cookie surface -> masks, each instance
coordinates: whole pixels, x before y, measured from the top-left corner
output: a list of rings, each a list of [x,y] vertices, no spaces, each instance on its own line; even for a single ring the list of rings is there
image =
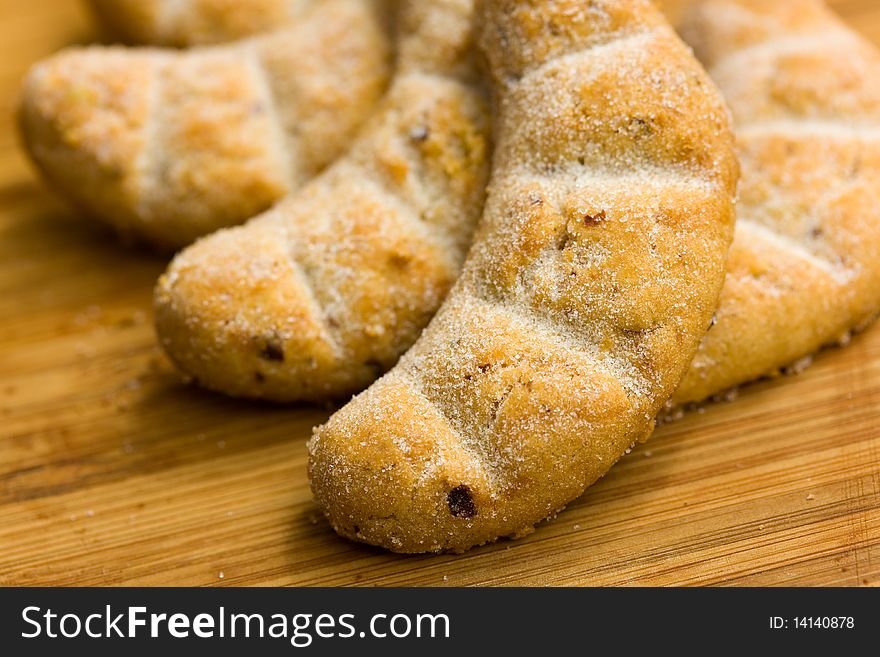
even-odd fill
[[[482,41],[495,81],[498,131],[490,191],[484,214],[461,277],[423,336],[392,371],[318,428],[310,444],[310,478],[316,498],[338,534],[400,552],[460,551],[501,537],[521,535],[563,507],[608,470],[630,445],[652,433],[654,415],[677,387],[716,308],[731,238],[737,166],[726,111],[717,90],[650,1],[484,0],[478,3]]]
[[[24,141],[30,155],[52,185],[81,208],[126,236],[144,240],[164,249],[176,249],[222,227],[236,225],[265,210],[315,176],[347,149],[383,92],[389,75],[391,45],[384,16],[362,0],[323,0],[293,26],[281,32],[224,46],[178,51],[94,47],[69,49],[33,67],[25,82],[19,115]]]
[[[401,40],[399,70],[390,90],[348,154],[303,189],[248,225],[209,236],[178,255],[155,291],[157,332],[165,349],[178,366],[204,386],[232,395],[286,402],[340,399],[362,390],[392,366],[415,341],[455,281],[482,208],[489,167],[489,108],[475,69],[472,44],[472,1],[439,0],[429,3],[414,1],[405,4],[400,23]]]
[[[304,13],[320,0],[87,0],[95,16],[111,36],[130,44],[139,44],[183,47],[222,43],[248,37],[286,27],[302,17]]]
[[[880,85],[880,53],[841,23],[822,3],[811,0],[706,0],[689,6],[682,31],[723,92],[733,114],[742,168],[736,235],[730,258],[729,271],[716,321],[701,344],[695,360],[673,402],[680,404],[699,401],[789,366],[802,367],[809,356],[827,344],[846,341],[851,331],[865,324],[880,311]]]

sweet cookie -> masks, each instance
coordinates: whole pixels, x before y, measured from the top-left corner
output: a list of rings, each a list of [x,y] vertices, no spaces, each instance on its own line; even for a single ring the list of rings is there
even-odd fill
[[[489,165],[489,110],[472,59],[472,0],[411,1],[403,7],[399,67],[390,91],[350,152],[306,187],[245,226],[212,235],[179,254],[160,281],[156,293],[156,324],[161,343],[178,366],[206,387],[233,395],[284,401],[337,399],[363,389],[389,368],[416,339],[456,279],[482,208]]]
[[[26,79],[20,111],[25,145],[49,181],[84,210],[128,235],[148,241],[162,248],[177,248],[219,228],[241,223],[300,187],[350,146],[353,137],[384,90],[389,72],[389,38],[382,13],[364,0],[323,0],[288,30],[226,46],[178,51],[92,47],[67,50],[34,67]]]
[[[222,43],[263,33],[288,26],[321,0],[87,0],[95,15],[111,35],[128,43],[135,43],[182,47]]]
[[[497,144],[487,206],[461,277],[423,336],[392,371],[318,428],[310,444],[310,480],[318,502],[340,535],[400,552],[460,551],[504,536],[520,536],[579,496],[634,443],[651,435],[654,416],[678,385],[716,309],[733,228],[737,164],[724,101],[699,65],[649,0],[481,0],[479,22],[497,93]]]
[[[732,109],[742,168],[736,232],[727,277],[715,323],[703,341],[694,362],[673,402],[680,404],[699,401],[737,385],[777,372],[793,363],[802,368],[806,358],[825,345],[846,340],[852,330],[867,323],[880,309],[880,52],[846,27],[820,2],[809,0],[705,0],[689,5],[682,31],[721,89]]]

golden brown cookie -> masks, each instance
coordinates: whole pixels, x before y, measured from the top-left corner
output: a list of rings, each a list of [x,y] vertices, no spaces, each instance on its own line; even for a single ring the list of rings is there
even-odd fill
[[[349,153],[303,189],[247,225],[204,238],[178,256],[160,281],[156,293],[156,324],[161,343],[178,366],[206,387],[233,395],[284,401],[338,399],[363,389],[394,364],[427,324],[456,278],[482,208],[489,165],[489,112],[472,62],[472,0],[409,1],[403,8],[399,68],[391,89]]]
[[[736,234],[716,323],[703,340],[693,365],[673,401],[678,404],[695,402],[794,364],[797,371],[822,346],[847,340],[850,332],[876,316],[880,305],[880,52],[843,25],[822,3],[812,0],[703,0],[689,5],[682,31],[721,89],[732,110],[742,168]]]
[[[20,113],[25,145],[49,181],[70,200],[123,234],[146,240],[162,248],[177,248],[219,228],[241,223],[300,187],[345,151],[385,88],[389,70],[390,43],[383,14],[365,0],[323,0],[290,29],[227,46],[178,51],[92,47],[67,50],[34,67],[25,81]]]
[[[321,0],[87,0],[95,15],[112,36],[128,43],[170,46],[190,46],[223,43],[267,32],[288,26]]]
[[[651,435],[654,416],[678,385],[716,308],[733,228],[737,167],[727,113],[717,89],[649,0],[483,0],[478,3],[482,42],[494,75],[498,104],[496,154],[486,209],[461,277],[423,336],[392,371],[318,428],[310,444],[310,479],[318,503],[341,536],[403,552],[459,551],[505,536],[519,536],[566,505],[606,472],[632,444]]]

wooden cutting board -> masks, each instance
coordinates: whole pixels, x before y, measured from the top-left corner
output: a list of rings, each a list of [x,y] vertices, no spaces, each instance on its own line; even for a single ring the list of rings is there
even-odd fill
[[[463,556],[401,557],[336,538],[312,503],[305,471],[307,437],[329,412],[309,407],[287,408],[228,400],[183,385],[156,345],[151,326],[151,288],[166,261],[146,252],[122,248],[110,235],[80,219],[39,183],[17,148],[12,118],[15,91],[28,64],[66,44],[91,40],[93,33],[79,3],[55,0],[0,0],[0,545],[0,585],[868,585],[880,583],[880,325],[857,337],[849,348],[829,350],[804,375],[750,386],[735,401],[712,405],[660,430],[557,518],[526,539],[476,549]],[[880,43],[880,1],[844,0],[834,3],[858,29]]]

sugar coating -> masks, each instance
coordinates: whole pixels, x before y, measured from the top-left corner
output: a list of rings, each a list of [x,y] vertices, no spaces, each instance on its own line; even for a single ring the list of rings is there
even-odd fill
[[[185,47],[228,42],[285,27],[293,21],[300,19],[304,13],[323,0],[87,0],[95,15],[107,30],[114,36],[130,43]]]
[[[711,398],[729,388],[763,376],[803,371],[810,362],[809,356],[824,345],[845,341],[852,330],[862,327],[880,311],[880,88],[880,53],[840,22],[822,3],[811,0],[708,0],[690,5],[682,31],[721,89],[733,112],[742,170],[736,234],[730,257],[729,271],[715,325],[710,329],[674,401],[680,404]]]
[[[728,114],[713,83],[648,0],[578,2],[574,0],[483,0],[477,3],[482,44],[496,89],[496,148],[486,208],[461,276],[431,324],[394,369],[318,428],[310,444],[310,478],[316,499],[339,534],[400,552],[460,551],[505,536],[521,536],[558,511],[604,474],[627,449],[652,433],[654,419],[681,379],[716,308],[733,227],[737,166]]]
[[[25,146],[50,183],[72,201],[125,236],[144,240],[164,249],[177,249],[219,228],[240,224],[299,188],[345,151],[384,91],[389,76],[391,45],[383,11],[368,0],[325,0],[314,5],[287,29],[227,45],[176,51],[98,46],[68,49],[34,66],[25,80],[19,114]]]
[[[475,65],[472,45],[473,5],[470,0],[445,0],[429,3],[413,1],[402,6],[398,71],[389,91],[346,156],[305,187],[247,225],[210,236],[179,254],[160,281],[156,293],[156,322],[161,343],[180,368],[207,387],[233,395],[282,401],[324,401],[361,391],[392,366],[415,341],[457,278],[483,205],[489,168],[489,107]]]

